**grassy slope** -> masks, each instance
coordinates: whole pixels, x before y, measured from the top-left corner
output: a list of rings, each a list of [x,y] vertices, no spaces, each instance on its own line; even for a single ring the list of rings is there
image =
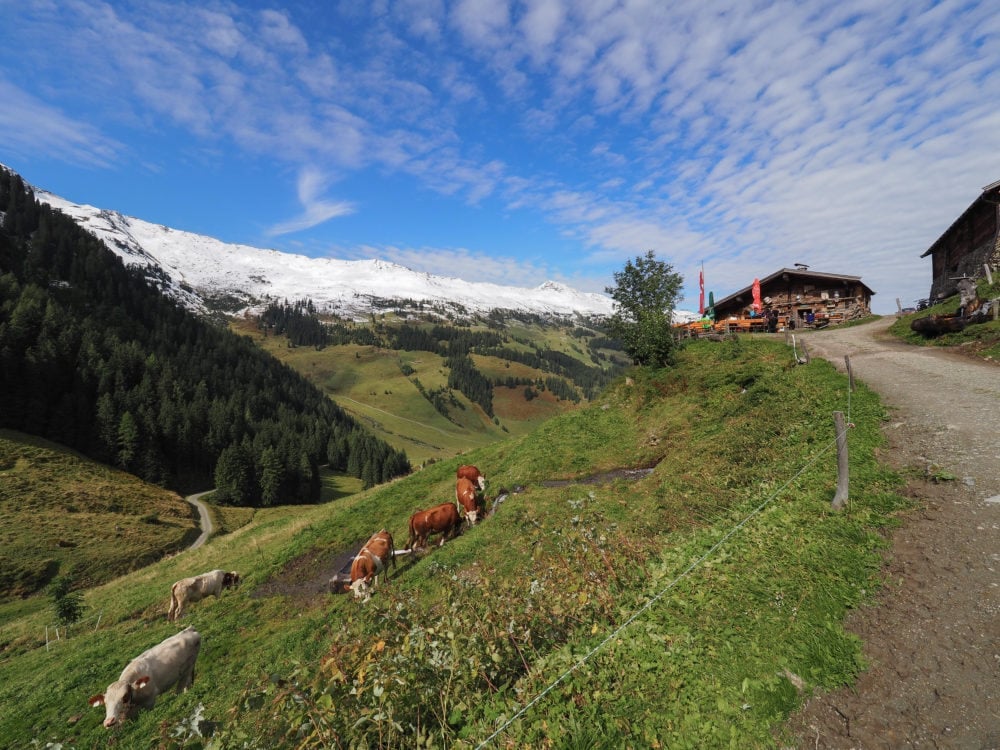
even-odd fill
[[[311,347],[288,348],[286,337],[263,337],[251,321],[238,320],[231,322],[235,331],[252,337],[260,346],[310,379],[349,413],[394,447],[404,450],[414,465],[420,465],[429,459],[443,459],[505,439],[510,435],[524,435],[552,415],[576,407],[571,402],[558,400],[549,395],[542,400],[524,401],[523,388],[496,388],[494,411],[501,424],[497,425],[482,410],[457,391],[452,392],[460,405],[451,408],[449,419],[438,413],[411,381],[415,376],[428,391],[447,386],[448,372],[442,357],[425,351],[409,352],[354,345],[330,346],[318,351]],[[582,345],[560,329],[518,324],[511,329],[512,335],[576,357],[589,366],[594,364],[583,354]],[[552,374],[516,363],[507,364],[495,358],[473,355],[473,359],[486,375],[504,377],[508,375],[543,379]],[[403,363],[413,368],[414,374],[405,377],[400,368]],[[512,340],[508,345],[511,349],[528,350],[524,345]]]
[[[502,486],[525,485],[482,524],[422,558],[407,558],[366,607],[343,596],[253,597],[251,592],[301,555],[327,559],[387,526],[403,545],[407,518],[414,509],[452,498],[455,459],[433,465],[403,480],[320,507],[263,510],[236,532],[88,592],[87,605],[104,612],[101,628],[45,651],[41,639],[45,616],[28,614],[5,627],[0,690],[0,738],[66,741],[75,747],[104,747],[109,735],[85,700],[113,679],[127,659],[177,630],[163,618],[169,584],[181,576],[216,567],[243,571],[242,589],[198,604],[184,620],[204,635],[197,682],[187,694],[165,696],[158,706],[115,734],[118,747],[148,747],[203,703],[205,718],[224,723],[216,746],[297,747],[357,743],[372,746],[472,746],[647,604],[650,608],[496,739],[494,746],[772,747],[773,733],[799,698],[785,670],[815,686],[848,682],[859,667],[859,645],[840,628],[845,612],[871,592],[879,565],[880,531],[901,507],[894,480],[874,459],[883,415],[874,395],[862,388],[851,397],[852,504],[841,514],[828,509],[836,482],[831,411],[847,407],[845,380],[823,361],[792,368],[789,351],[774,342],[741,340],[737,343],[694,342],[678,368],[611,389],[597,403],[557,417],[531,433],[466,455],[488,474],[491,496]],[[653,473],[639,482],[545,487],[540,482],[660,461]],[[668,584],[770,498],[774,497],[688,576],[669,589]],[[312,723],[292,741],[308,714]]]
[[[913,320],[934,314],[941,315],[954,315],[959,305],[959,296],[949,298],[934,306],[918,312],[901,316],[889,329],[891,333],[910,344],[932,346],[959,347],[962,352],[995,362],[1000,361],[1000,321],[989,320],[988,322],[968,326],[960,332],[944,334],[933,338],[927,338],[911,330],[910,325]],[[995,278],[994,283],[991,287],[983,278],[978,283],[977,292],[980,299],[987,300],[1000,297],[1000,278]]]
[[[103,466],[48,441],[7,430],[0,430],[0,585],[0,602],[6,594],[25,595],[44,585],[55,570],[85,585],[94,585],[139,567],[183,546],[197,536],[197,525],[190,506],[177,494],[143,482],[132,476]]]

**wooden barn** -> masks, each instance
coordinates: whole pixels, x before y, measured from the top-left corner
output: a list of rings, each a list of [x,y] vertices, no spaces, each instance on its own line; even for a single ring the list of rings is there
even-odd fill
[[[761,300],[765,316],[771,310],[777,311],[783,323],[787,321],[797,327],[821,327],[871,315],[871,298],[875,293],[856,276],[809,271],[807,266],[797,264],[795,268],[783,268],[759,280]],[[752,284],[720,300],[715,303],[715,320],[719,324],[728,318],[745,318],[749,316],[752,303]]]
[[[964,277],[974,278],[984,275],[984,265],[1000,266],[1000,180],[983,188],[981,193],[972,203],[920,257],[932,257],[932,283],[929,298],[931,304],[957,293],[957,282]]]

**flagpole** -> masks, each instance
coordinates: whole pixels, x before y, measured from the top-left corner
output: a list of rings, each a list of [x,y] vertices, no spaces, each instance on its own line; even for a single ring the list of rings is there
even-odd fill
[[[699,276],[699,287],[700,291],[699,298],[699,315],[703,317],[705,313],[704,294],[704,264],[702,260]]]

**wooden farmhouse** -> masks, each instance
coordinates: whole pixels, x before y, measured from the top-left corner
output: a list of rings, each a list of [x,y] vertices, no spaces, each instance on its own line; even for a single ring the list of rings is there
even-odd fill
[[[871,315],[871,298],[875,293],[856,276],[809,271],[807,266],[798,265],[794,268],[784,268],[760,279],[760,293],[764,317],[771,309],[777,312],[783,325],[798,327],[821,327]],[[745,319],[749,316],[752,303],[752,284],[720,300],[715,303],[715,320],[717,324],[731,318]]]
[[[985,265],[1000,266],[1000,180],[984,188],[981,193],[972,203],[920,257],[932,257],[932,283],[929,298],[931,304],[957,293],[957,282],[964,277],[973,278],[983,275]]]

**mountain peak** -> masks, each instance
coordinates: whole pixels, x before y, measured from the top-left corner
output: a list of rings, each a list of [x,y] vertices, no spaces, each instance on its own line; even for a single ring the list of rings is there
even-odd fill
[[[351,260],[316,258],[224,242],[217,239],[151,223],[110,210],[74,203],[42,190],[35,189],[37,199],[67,214],[127,262],[146,268],[162,289],[187,307],[202,312],[225,305],[226,312],[236,314],[260,309],[273,300],[311,300],[318,310],[359,318],[391,306],[392,301],[411,301],[461,315],[508,309],[548,316],[609,316],[612,311],[612,299],[602,294],[583,292],[550,280],[533,289],[457,279],[419,272],[383,259]]]

